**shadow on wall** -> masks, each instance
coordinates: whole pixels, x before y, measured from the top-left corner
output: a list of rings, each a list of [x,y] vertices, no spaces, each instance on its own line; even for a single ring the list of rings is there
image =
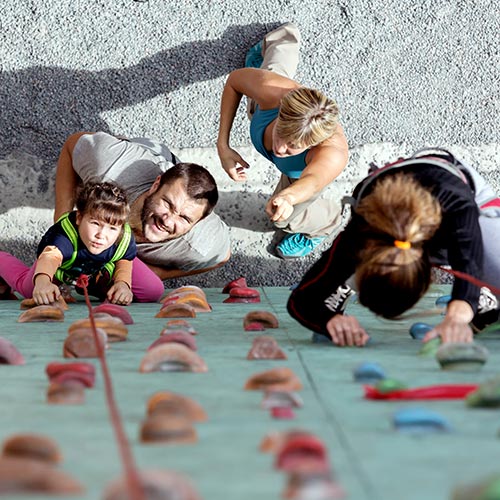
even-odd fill
[[[186,285],[196,285],[202,287],[222,287],[228,282],[241,276],[246,277],[249,287],[264,286],[291,286],[299,282],[305,273],[318,258],[316,253],[305,258],[291,261],[285,261],[277,257],[250,257],[246,255],[237,253],[232,255],[231,259],[223,266],[210,272],[183,278],[168,280],[164,282],[167,289],[173,289]]]
[[[210,80],[227,74],[232,70],[243,65],[245,52],[267,32],[280,23],[267,24],[253,23],[245,26],[236,25],[228,28],[219,39],[186,43],[143,59],[138,64],[126,68],[110,69],[99,71],[72,70],[59,67],[38,66],[16,71],[0,73],[0,189],[24,191],[23,186],[5,186],[6,169],[11,168],[10,155],[30,155],[43,159],[32,168],[33,185],[39,192],[41,206],[51,206],[53,200],[43,200],[44,196],[53,186],[53,171],[58,154],[66,138],[72,133],[84,130],[110,132],[108,125],[99,115],[104,111],[133,105],[165,93],[168,105],[168,93],[198,81]],[[24,201],[18,199],[17,206],[22,206]]]
[[[220,192],[218,203],[215,210],[226,224],[232,228],[238,228],[264,234],[274,232],[274,228],[265,213],[264,207],[269,195],[257,192],[249,192],[231,191],[229,192]],[[40,239],[49,226],[45,227],[30,228],[29,239],[27,234],[23,233],[23,227],[18,228],[20,237],[16,239],[9,238],[4,240],[0,234],[0,249],[13,254],[25,262],[29,262],[35,258],[36,249]],[[5,198],[0,201],[0,215],[17,204],[21,205],[41,206],[45,204],[47,208],[53,208],[53,199],[43,200],[32,191],[23,197],[22,201],[19,200],[19,195]],[[29,176],[23,175],[22,183],[27,184]],[[40,199],[40,204],[34,205],[33,199]],[[4,182],[4,177],[0,172],[0,184]],[[14,177],[18,177],[18,172],[16,172]],[[27,191],[29,186],[25,186]]]
[[[265,206],[270,196],[271,195],[260,192],[240,191],[231,191],[229,192],[219,192],[219,200],[215,210],[216,212],[228,226],[260,232],[267,232],[275,230],[265,212]]]

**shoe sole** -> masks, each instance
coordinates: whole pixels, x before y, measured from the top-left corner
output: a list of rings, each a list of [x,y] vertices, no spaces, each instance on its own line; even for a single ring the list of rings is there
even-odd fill
[[[290,256],[282,254],[278,249],[275,249],[275,254],[280,258],[283,260],[294,260],[304,258],[308,256],[311,252],[304,256]]]

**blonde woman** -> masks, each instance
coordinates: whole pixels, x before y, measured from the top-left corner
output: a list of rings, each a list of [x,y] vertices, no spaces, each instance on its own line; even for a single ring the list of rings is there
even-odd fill
[[[471,342],[473,335],[472,326],[477,332],[488,324],[497,321],[499,316],[498,299],[487,287],[480,288],[478,279],[486,281],[498,293],[500,286],[500,243],[495,236],[500,230],[500,200],[480,175],[473,169],[459,162],[446,151],[421,155],[388,165],[365,179],[354,191],[352,216],[344,231],[338,235],[332,245],[306,274],[289,299],[288,312],[307,328],[331,338],[334,344],[364,346],[370,337],[355,317],[343,314],[349,297],[357,290],[359,302],[383,318],[395,318],[413,306],[429,288],[432,265],[449,265],[456,275],[452,290],[452,297],[443,320],[427,334],[425,340],[438,336],[445,342]]]
[[[257,151],[274,164],[281,172],[281,178],[265,209],[267,214],[276,227],[289,234],[276,246],[276,253],[284,259],[303,257],[309,253],[338,228],[340,221],[340,206],[336,201],[320,198],[320,194],[344,170],[348,160],[348,148],[346,138],[338,119],[338,109],[336,103],[317,90],[303,87],[293,79],[297,67],[300,36],[298,29],[294,25],[287,23],[265,36],[262,42],[252,49],[247,58],[247,64],[251,56],[263,54],[260,68],[248,67],[233,71],[228,78],[222,95],[219,133],[217,147],[221,163],[227,174],[236,182],[246,181],[249,165],[230,145],[230,134],[236,112],[243,95],[248,97],[248,112],[251,119],[250,133],[252,142]]]

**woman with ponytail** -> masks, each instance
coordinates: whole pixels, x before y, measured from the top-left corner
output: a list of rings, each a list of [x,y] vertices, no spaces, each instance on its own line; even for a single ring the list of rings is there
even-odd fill
[[[348,144],[339,120],[339,112],[336,102],[318,90],[304,87],[293,79],[298,65],[300,34],[296,26],[287,23],[264,36],[263,40],[250,50],[246,59],[246,67],[233,71],[226,81],[221,100],[220,122],[217,147],[222,166],[231,179],[237,182],[247,181],[247,170],[250,166],[230,144],[230,133],[242,97],[246,95],[248,116],[251,120],[250,135],[253,145],[259,153],[276,166],[281,173],[281,178],[265,207],[266,213],[273,224],[288,234],[276,246],[277,255],[285,259],[304,257],[317,247],[326,237],[339,229],[341,220],[338,200],[320,198],[321,193],[346,167],[348,159]]]
[[[485,316],[490,323],[498,320],[498,301],[488,288],[481,288],[481,280],[486,280],[495,293],[500,293],[500,245],[495,235],[500,231],[500,201],[476,170],[457,162],[449,153],[441,151],[395,162],[380,169],[361,182],[354,191],[352,216],[348,224],[321,258],[307,273],[289,299],[288,308],[291,315],[309,329],[330,337],[335,344],[364,346],[370,337],[355,317],[343,314],[348,298],[357,291],[359,302],[378,315],[390,319],[396,318],[416,304],[430,286],[432,266],[448,265],[461,278],[455,278],[452,290],[452,297],[442,322],[426,335],[426,340],[439,335],[444,342],[472,341],[473,335],[471,325],[484,326]]]

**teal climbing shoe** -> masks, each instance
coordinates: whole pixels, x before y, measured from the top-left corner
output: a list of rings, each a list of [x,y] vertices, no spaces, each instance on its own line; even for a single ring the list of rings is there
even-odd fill
[[[262,64],[263,60],[262,51],[262,41],[258,42],[258,43],[248,50],[245,60],[245,67],[250,68],[260,68]]]
[[[324,241],[325,237],[316,237],[310,238],[301,233],[293,233],[284,237],[276,247],[276,252],[278,256],[284,259],[291,259],[304,257],[314,250],[319,245]]]

